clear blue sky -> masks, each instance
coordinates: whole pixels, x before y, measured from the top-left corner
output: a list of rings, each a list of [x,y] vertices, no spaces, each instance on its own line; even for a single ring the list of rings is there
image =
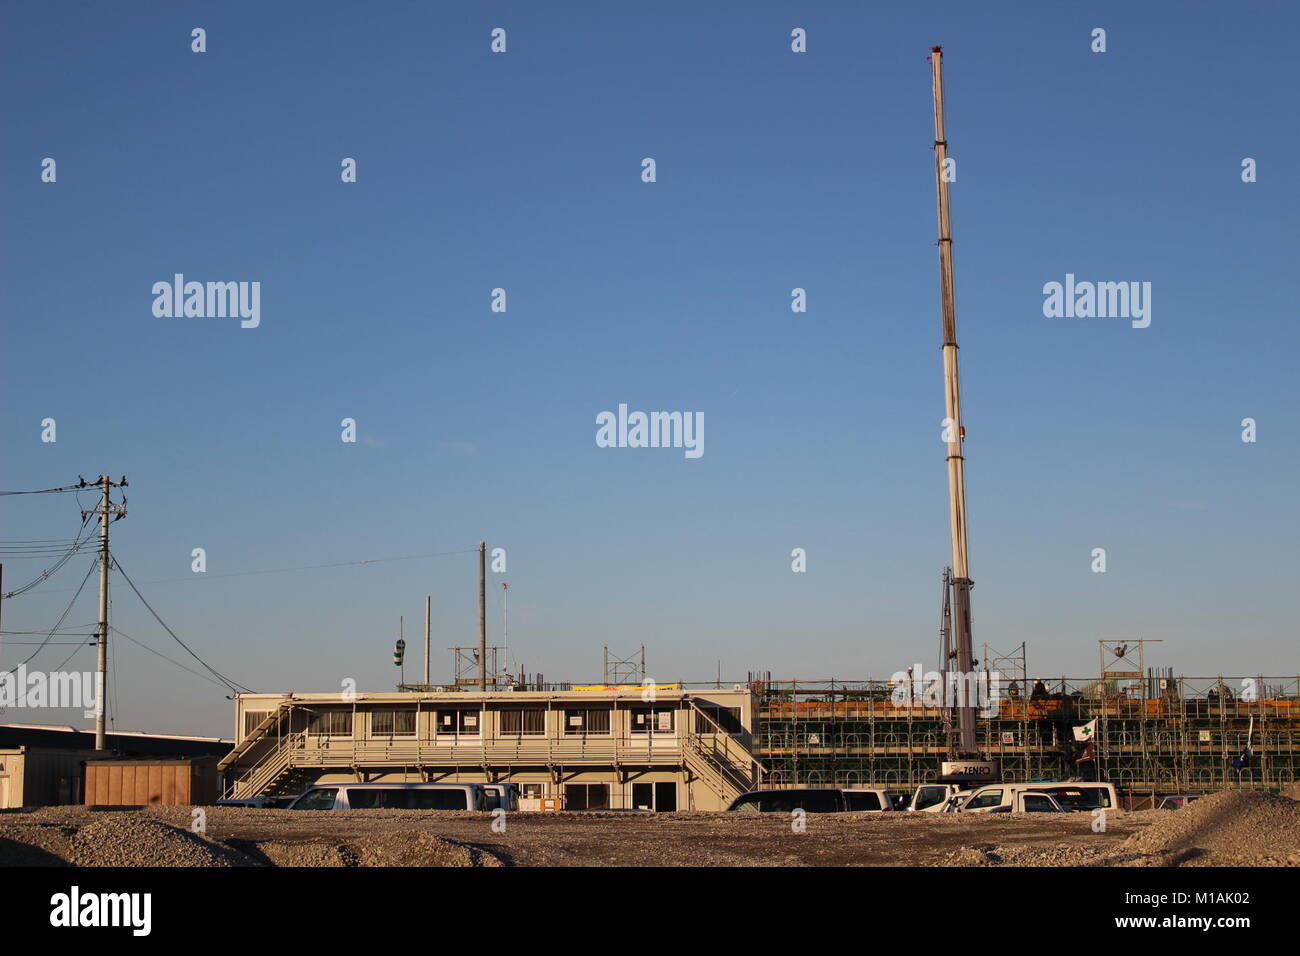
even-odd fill
[[[882,677],[936,655],[940,570],[949,561],[928,47],[944,45],[963,385],[976,640],[1005,650],[1027,640],[1031,672],[1095,674],[1097,638],[1163,638],[1148,662],[1189,674],[1297,673],[1295,629],[1296,244],[1294,5],[1258,3],[168,4],[8,3],[0,41],[4,294],[0,487],[43,488],[106,472],[129,476],[129,517],[113,526],[114,551],[161,615],[215,667],[260,690],[336,690],[345,676],[372,690],[392,687],[399,614],[416,649],[426,593],[434,595],[434,679],[449,679],[450,647],[477,639],[474,555],[223,579],[217,574],[474,548],[481,538],[508,551],[508,574],[491,576],[490,640],[500,641],[500,580],[509,580],[512,659],[553,679],[598,679],[602,644],[629,655],[644,642],[655,679],[740,679],[752,668],[795,679]],[[114,645],[118,728],[229,734],[232,714],[223,692],[120,640]],[[595,415],[618,407],[704,412],[706,454],[596,447]],[[150,287],[180,271],[189,279],[261,281],[261,327],[226,319],[155,318]],[[1095,281],[1151,281],[1153,321],[1044,318],[1042,286],[1069,273]],[[80,521],[71,495],[0,501],[0,538],[71,536]],[[39,589],[4,604],[6,631],[52,626],[89,564],[81,558]],[[184,656],[120,582],[114,588],[114,623],[169,656]],[[40,569],[26,560],[6,564],[6,590]],[[72,648],[49,647],[30,666],[54,668]],[[96,618],[91,586],[67,621]],[[208,579],[189,571],[193,547],[208,551]],[[339,182],[342,157],[357,158],[358,183]],[[360,442],[340,442],[342,418],[358,420]],[[493,287],[508,290],[508,313],[488,310]],[[508,53],[489,52],[492,28],[507,29]],[[808,30],[808,53],[790,52],[792,28]],[[807,289],[808,313],[790,312],[792,288]],[[808,573],[790,572],[793,547],[807,549]],[[206,28],[208,52],[191,53],[191,28]],[[1108,573],[1090,572],[1094,547],[1107,548]],[[1258,183],[1241,182],[1242,158],[1258,160]],[[57,183],[40,182],[42,158],[57,159]],[[1242,418],[1258,420],[1257,443],[1240,441]],[[1107,53],[1090,52],[1092,28],[1107,30]],[[57,444],[39,441],[45,417],[57,419]],[[641,182],[642,158],[657,160],[657,183]],[[27,655],[6,645],[0,669]],[[68,667],[94,668],[90,649]]]

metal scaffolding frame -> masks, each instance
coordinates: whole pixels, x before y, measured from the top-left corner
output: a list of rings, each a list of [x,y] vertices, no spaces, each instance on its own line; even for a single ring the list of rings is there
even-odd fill
[[[1131,791],[1196,792],[1240,786],[1281,787],[1300,779],[1300,677],[1203,678],[1150,676],[1133,682],[1095,679],[1042,678],[1021,683],[1031,693],[1001,697],[994,717],[980,717],[976,725],[981,750],[998,762],[1003,779],[1011,781],[1101,779]],[[894,702],[892,684],[884,681],[776,681],[761,678],[750,685],[755,697],[754,755],[768,767],[767,786],[879,786],[909,788],[936,779],[946,749],[942,710],[919,701]],[[1096,719],[1096,735],[1085,745],[1074,740],[1073,729]],[[1242,770],[1232,765],[1249,743],[1252,756]]]

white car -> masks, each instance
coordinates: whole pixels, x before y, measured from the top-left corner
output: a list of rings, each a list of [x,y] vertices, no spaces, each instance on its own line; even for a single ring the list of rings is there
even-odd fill
[[[1052,794],[1031,785],[1009,784],[996,784],[978,788],[970,793],[957,812],[966,813],[1003,813],[1040,812],[1063,813],[1067,812]]]

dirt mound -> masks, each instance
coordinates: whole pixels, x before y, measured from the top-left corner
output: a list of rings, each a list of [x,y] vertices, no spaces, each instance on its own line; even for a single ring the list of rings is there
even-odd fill
[[[1295,800],[1300,800],[1300,780],[1282,788],[1281,794]]]
[[[501,866],[500,861],[489,853],[421,831],[404,830],[364,840],[352,846],[361,866],[403,867],[408,866],[463,867],[480,866]]]
[[[1124,841],[1123,850],[1156,858],[1148,861],[1131,861],[1153,865],[1193,865],[1300,866],[1300,803],[1290,798],[1256,791],[1221,791],[1166,815]]]
[[[264,858],[270,865],[278,867],[350,867],[358,865],[356,857],[347,847],[336,842],[320,840],[298,842],[282,841],[263,841],[255,843],[250,849]]]
[[[76,829],[53,825],[31,826],[7,826],[0,823],[0,867],[19,866],[65,866],[71,854],[72,838]]]
[[[68,861],[79,866],[131,866],[135,867],[174,866],[231,866],[250,865],[252,861],[234,849],[207,840],[191,831],[163,823],[115,813],[112,818],[97,820],[79,828],[72,837]]]
[[[1003,861],[1001,855],[997,852],[998,848],[993,846],[964,846],[950,853],[939,865],[958,867],[989,866],[1000,865]]]
[[[302,841],[261,841],[250,847],[250,851],[263,857],[269,864],[280,867],[451,867],[502,866],[501,861],[490,853],[418,830],[404,830],[346,842],[322,840]]]

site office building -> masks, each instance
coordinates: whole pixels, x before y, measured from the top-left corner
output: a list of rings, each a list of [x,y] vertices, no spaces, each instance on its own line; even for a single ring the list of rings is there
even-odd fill
[[[397,692],[360,694],[240,694],[236,699],[236,748],[220,763],[227,798],[298,793],[311,784],[358,782],[509,782],[519,786],[521,808],[697,810],[723,809],[740,793],[758,786],[762,769],[752,755],[752,698],[747,690],[683,690],[677,685],[660,685],[649,700],[641,687],[553,691],[497,691]]]

